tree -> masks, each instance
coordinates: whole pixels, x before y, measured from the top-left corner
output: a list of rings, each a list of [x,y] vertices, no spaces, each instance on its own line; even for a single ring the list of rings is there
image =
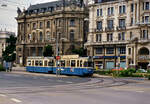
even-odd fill
[[[10,37],[6,39],[6,41],[8,44],[8,45],[5,50],[4,52],[3,50],[2,58],[3,56],[3,60],[5,60],[7,62],[11,62],[15,61],[16,57],[16,52],[15,54],[16,46],[16,42],[17,38],[12,35]]]
[[[48,45],[44,47],[44,52],[43,53],[44,57],[48,57],[47,56],[51,57],[53,54],[52,46],[50,45]]]
[[[83,56],[87,56],[87,50],[82,47],[82,48],[77,49],[73,49],[72,52],[72,53],[77,54],[80,56],[85,57]]]

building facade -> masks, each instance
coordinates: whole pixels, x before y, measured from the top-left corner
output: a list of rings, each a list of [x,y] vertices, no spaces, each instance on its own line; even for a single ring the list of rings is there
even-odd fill
[[[6,31],[0,30],[0,65],[2,62],[2,56],[3,50],[4,52],[7,46],[7,44],[6,39],[10,37],[11,35],[15,36],[15,33],[14,32],[10,32],[5,30]]]
[[[89,5],[89,29],[88,40],[85,46],[88,50],[88,54],[89,56],[93,56],[94,60],[95,66],[96,67],[104,69],[111,69],[115,67],[124,67],[122,68],[135,67],[142,68],[146,69],[150,62],[150,1],[148,0],[95,0],[94,4]]]
[[[51,45],[52,46],[54,51],[54,55],[56,55],[56,50],[57,48],[59,52],[58,54],[72,54],[72,49],[83,47],[85,40],[86,42],[86,37],[88,26],[85,20],[88,16],[88,12],[85,8],[85,6],[83,0],[60,0],[58,1],[52,2],[34,5],[32,5],[26,10],[22,11],[18,8],[18,15],[16,19],[18,23],[18,36],[16,49],[17,55],[17,63],[21,65],[25,65],[25,63],[26,57],[31,56],[43,56],[44,47],[47,45]],[[56,44],[58,44],[58,49],[56,46]]]

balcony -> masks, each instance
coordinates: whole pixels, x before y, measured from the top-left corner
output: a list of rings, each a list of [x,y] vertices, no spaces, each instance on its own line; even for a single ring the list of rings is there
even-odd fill
[[[98,42],[93,42],[90,44],[95,45],[100,45],[113,44],[127,44],[129,42],[125,41],[100,41]]]
[[[148,38],[142,38],[144,39],[139,39],[138,42],[141,43],[146,43],[150,42],[150,39]]]
[[[106,26],[105,31],[114,31],[114,27],[107,27]]]
[[[95,29],[95,32],[103,32],[103,31],[102,27],[101,29]]]
[[[138,58],[138,60],[144,60],[142,61],[146,60],[150,60],[150,55],[139,55]]]
[[[117,30],[126,30],[126,26],[117,26]]]

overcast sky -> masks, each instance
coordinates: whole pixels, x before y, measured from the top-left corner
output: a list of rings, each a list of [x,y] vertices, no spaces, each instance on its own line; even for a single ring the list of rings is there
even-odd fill
[[[21,9],[25,7],[26,9],[31,3],[31,5],[39,3],[51,2],[52,1],[58,1],[56,0],[0,0],[0,30],[3,29],[3,31],[6,27],[6,30],[10,31],[17,32],[17,23],[15,19],[16,15],[17,17],[17,13],[16,11],[17,7],[20,7]]]

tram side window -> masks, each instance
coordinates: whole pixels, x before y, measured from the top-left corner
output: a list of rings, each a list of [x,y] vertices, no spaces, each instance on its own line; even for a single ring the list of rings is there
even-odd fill
[[[75,64],[75,60],[71,60],[71,67],[75,67],[76,63]]]
[[[34,59],[32,62],[32,66],[34,66]]]
[[[35,66],[38,66],[38,61],[35,61]]]
[[[94,67],[94,63],[90,61],[88,63],[88,67]]]
[[[47,61],[48,60],[44,61],[44,66],[48,66]]]
[[[84,67],[88,67],[88,62],[86,60],[84,63]]]
[[[70,66],[70,62],[71,61],[67,60],[66,65],[66,67],[69,67]]]
[[[26,65],[31,66],[31,61],[28,61],[28,64]]]
[[[39,61],[39,65],[42,66],[43,66],[43,62],[41,61]]]
[[[79,60],[77,60],[77,67],[79,67]]]
[[[65,67],[65,60],[62,60],[61,62],[61,66],[64,67]]]
[[[80,62],[80,67],[82,67],[82,59]]]
[[[48,62],[48,66],[53,66],[54,64],[54,62],[52,60]]]

